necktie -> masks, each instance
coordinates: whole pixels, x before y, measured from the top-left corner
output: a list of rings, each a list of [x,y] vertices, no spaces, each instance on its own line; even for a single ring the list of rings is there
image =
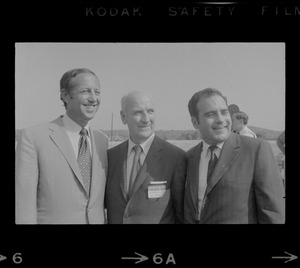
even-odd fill
[[[213,171],[218,160],[218,159],[214,152],[218,147],[215,145],[213,145],[209,147],[210,151],[211,151],[211,155],[208,165],[207,179],[207,183],[209,183],[211,175]]]
[[[133,190],[133,188],[134,182],[136,178],[139,168],[139,160],[142,149],[140,145],[135,145],[133,148],[135,154],[134,157],[133,164],[130,177],[129,183],[128,200],[131,195]]]
[[[89,194],[90,183],[91,179],[91,168],[92,166],[91,155],[87,138],[88,133],[86,129],[84,127],[80,132],[79,148],[78,159],[77,159],[82,176],[86,192]]]

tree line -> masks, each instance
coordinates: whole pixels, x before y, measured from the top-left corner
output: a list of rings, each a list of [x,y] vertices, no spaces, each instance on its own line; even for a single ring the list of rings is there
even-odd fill
[[[200,140],[201,136],[198,130],[156,130],[155,132],[157,136],[161,137],[162,139],[169,140]],[[248,127],[256,134],[258,138],[261,138],[267,140],[276,140],[281,133],[283,131],[277,131],[256,127],[250,127],[252,126]],[[113,133],[113,139],[118,140],[122,140],[128,138],[128,130],[114,130]],[[21,129],[17,129],[15,133],[15,139],[17,142],[20,134],[21,130]],[[111,130],[100,130],[103,132],[110,138],[112,138],[111,135]]]

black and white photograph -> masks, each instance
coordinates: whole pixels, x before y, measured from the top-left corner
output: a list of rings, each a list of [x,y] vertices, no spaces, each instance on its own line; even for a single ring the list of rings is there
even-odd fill
[[[58,43],[16,43],[16,122],[18,139],[16,147],[16,224],[45,224],[124,223],[149,224],[158,223],[206,223],[217,224],[284,223],[284,170],[285,164],[284,149],[278,148],[277,139],[284,132],[285,122],[285,43],[91,43],[62,44]],[[89,188],[74,163],[79,159],[81,139],[80,132],[82,127],[98,130],[99,141],[91,134],[90,151],[94,142],[99,144],[98,154],[102,172],[95,174],[92,163],[88,164],[90,171]],[[218,148],[226,157],[220,159],[213,181],[212,192],[208,196],[208,168],[210,156],[206,146],[222,144],[230,137],[236,136],[231,148]],[[215,107],[211,104],[202,112],[201,96],[195,99],[197,114],[191,114],[189,102],[193,95],[203,90],[207,92],[203,99],[226,97],[225,101]],[[139,157],[131,195],[129,192],[134,156],[129,148],[137,144],[142,146],[142,153]],[[65,100],[64,87],[78,88],[81,97],[72,105],[73,94]],[[88,67],[99,75],[92,74],[93,81],[76,82],[76,77],[92,75],[89,71],[74,67]],[[68,133],[74,149],[70,147],[65,136],[57,138],[56,128],[61,128]],[[214,199],[213,190],[218,191],[218,186],[224,199],[229,199],[225,203],[217,205],[218,201]],[[245,150],[241,144],[244,140],[236,135],[251,137]],[[239,159],[244,151],[249,151],[253,149],[251,158]],[[41,112],[37,114],[36,109],[43,100],[47,100]],[[198,178],[196,182],[191,175],[205,179],[203,186]],[[196,187],[200,189],[196,196],[189,191]],[[231,209],[233,214],[225,216],[216,216],[224,211],[227,215]],[[70,69],[76,70],[70,71],[60,79],[60,74]],[[32,128],[25,128],[31,125],[37,125],[42,122],[49,122]],[[93,206],[99,212],[93,217]],[[230,180],[225,183],[227,170]],[[106,195],[107,207],[102,204]],[[208,213],[206,220],[199,216]],[[126,157],[118,157],[125,150]],[[259,96],[268,96],[269,102]],[[207,125],[200,120],[202,114]],[[81,173],[85,169],[78,163]],[[198,155],[198,161],[191,160]],[[204,208],[211,202],[211,208]],[[159,166],[170,168],[162,170]],[[193,207],[199,206],[196,212]],[[261,141],[267,141],[268,146]],[[197,174],[193,171],[198,168]]]
[[[34,2],[15,6],[18,23],[7,36],[10,55],[8,63],[14,104],[14,115],[10,129],[14,134],[14,148],[10,148],[13,173],[9,175],[8,211],[4,226],[11,238],[0,243],[0,263],[36,265],[46,261],[51,265],[58,263],[65,265],[87,263],[135,267],[163,265],[185,267],[207,264],[215,265],[220,258],[227,265],[237,266],[246,262],[252,265],[281,265],[287,262],[291,265],[298,263],[299,249],[292,241],[298,236],[296,214],[295,159],[285,144],[285,134],[289,140],[296,139],[298,124],[291,129],[297,100],[293,94],[297,87],[296,64],[299,58],[298,43],[292,29],[299,25],[300,7],[295,3],[199,2],[169,1],[160,5],[135,1],[128,3],[97,1],[86,2],[81,1],[45,2],[43,7]],[[34,242],[32,248],[27,245],[28,241]]]

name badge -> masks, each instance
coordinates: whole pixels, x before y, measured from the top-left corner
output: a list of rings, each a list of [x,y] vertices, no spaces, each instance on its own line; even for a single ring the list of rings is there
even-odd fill
[[[152,185],[154,184],[148,186],[148,198],[161,198],[164,194],[166,190],[166,185],[164,184],[156,184]]]

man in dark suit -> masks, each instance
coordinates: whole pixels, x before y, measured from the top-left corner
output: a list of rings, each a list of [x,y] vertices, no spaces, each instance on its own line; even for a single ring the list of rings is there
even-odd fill
[[[194,94],[189,102],[188,106],[193,126],[200,131],[203,140],[187,152],[187,176],[184,203],[185,223],[218,224],[283,223],[285,219],[284,205],[284,190],[281,177],[270,145],[265,141],[231,133],[231,120],[226,98],[216,89],[207,88]],[[216,163],[212,169],[212,163]]]
[[[121,103],[122,106],[121,115],[122,122],[128,126],[130,137],[128,140],[108,150],[108,173],[105,198],[107,211],[108,223],[113,224],[147,224],[170,223],[183,223],[183,200],[186,171],[186,153],[181,149],[158,137],[154,133],[155,117],[155,113],[150,96],[145,93],[137,91],[133,91],[123,97]]]

